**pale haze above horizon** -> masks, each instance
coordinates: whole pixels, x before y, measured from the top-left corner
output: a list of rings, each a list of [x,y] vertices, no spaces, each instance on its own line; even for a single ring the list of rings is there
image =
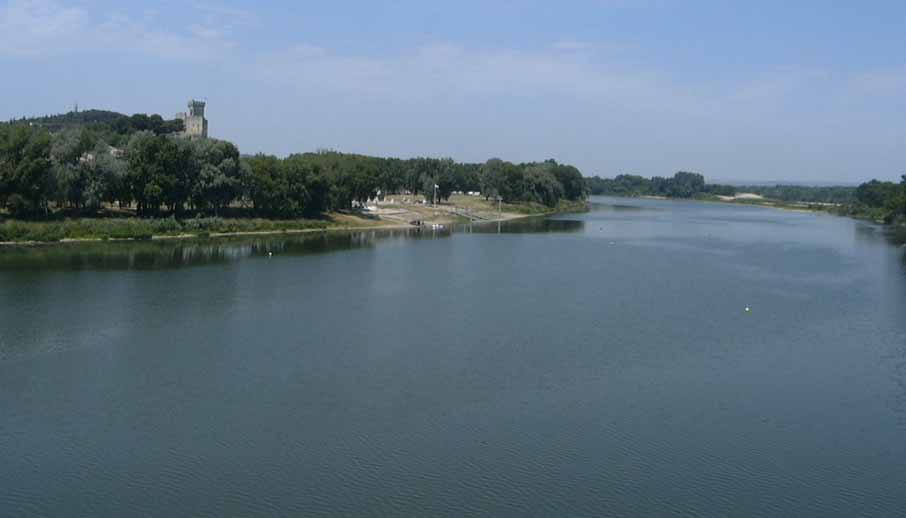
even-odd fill
[[[666,176],[683,169],[724,181],[855,183],[871,179],[898,180],[906,168],[906,2],[590,0],[569,2],[460,0],[455,2],[395,1],[267,2],[204,0],[149,2],[13,0],[0,4],[0,120],[68,112],[75,106],[174,117],[191,97],[206,100],[211,137],[233,140],[243,153],[286,154],[326,149],[382,156],[434,156],[478,163],[492,157],[518,162],[551,158],[578,166],[585,175],[612,176],[625,173]]]

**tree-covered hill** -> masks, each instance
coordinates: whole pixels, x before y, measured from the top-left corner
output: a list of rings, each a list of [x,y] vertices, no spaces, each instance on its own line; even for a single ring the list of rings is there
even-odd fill
[[[102,124],[111,124],[119,120],[130,118],[129,116],[114,111],[91,109],[82,111],[72,111],[63,114],[49,115],[20,119],[15,122],[23,122],[41,126],[53,131],[71,127]]]
[[[104,141],[116,147],[124,145],[127,136],[139,131],[150,131],[159,135],[176,133],[183,130],[183,122],[177,119],[165,120],[162,116],[155,114],[139,114],[127,115],[113,111],[92,109],[83,111],[71,111],[65,114],[49,115],[12,120],[6,123],[0,123],[6,125],[15,125],[20,124],[44,129],[54,134],[70,130],[79,130],[86,129],[102,137]]]

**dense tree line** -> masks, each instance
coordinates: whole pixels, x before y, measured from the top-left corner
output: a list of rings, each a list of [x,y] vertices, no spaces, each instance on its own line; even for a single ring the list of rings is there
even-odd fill
[[[40,217],[49,214],[51,207],[82,213],[94,212],[112,205],[134,208],[139,215],[154,216],[164,212],[178,216],[188,213],[218,215],[228,207],[244,207],[258,216],[279,217],[314,216],[328,211],[349,209],[387,193],[406,193],[431,201],[448,199],[454,191],[481,192],[488,199],[500,198],[507,202],[534,202],[553,207],[562,199],[576,200],[585,198],[586,186],[579,169],[552,161],[518,164],[492,159],[483,164],[456,163],[451,159],[420,158],[404,159],[372,157],[328,151],[292,155],[284,159],[266,155],[240,157],[239,150],[229,142],[211,139],[192,139],[175,136],[153,124],[151,128],[140,122],[123,135],[111,129],[119,119],[66,128],[54,133],[39,124],[0,124],[0,204],[18,217]],[[112,134],[120,147],[109,144]]]
[[[563,199],[578,200],[587,196],[582,175],[575,167],[559,164],[553,160],[536,163],[515,164],[492,158],[483,164],[457,163],[451,159],[421,158],[406,159],[384,158],[324,151],[316,153],[295,154],[283,159],[267,155],[257,155],[246,160],[250,174],[247,179],[245,192],[254,209],[260,214],[281,217],[299,214],[309,215],[326,211],[349,209],[355,204],[363,204],[369,200],[392,193],[406,193],[433,202],[436,194],[437,201],[447,200],[454,192],[479,192],[487,199],[501,198],[505,202],[534,202],[554,207]]]
[[[844,211],[852,215],[867,217],[889,223],[906,221],[906,175],[902,175],[900,183],[872,180],[862,184],[855,189],[853,201],[844,207]]]
[[[0,126],[0,204],[5,205],[14,215],[36,217],[49,212],[49,207],[70,208],[78,212],[97,211],[105,204],[134,205],[140,215],[154,215],[164,208],[179,216],[187,210],[214,214],[234,201],[241,194],[242,182],[246,169],[235,146],[225,141],[188,139],[159,134],[146,130],[132,133],[123,149],[113,148],[91,129],[68,129],[52,135],[45,128],[19,124]]]
[[[614,179],[596,177],[585,178],[589,193],[596,195],[627,196],[661,196],[675,198],[691,198],[704,195],[718,195],[733,196],[737,190],[731,185],[707,184],[701,174],[680,171],[672,177],[657,177],[647,178],[636,175],[618,175]]]
[[[769,186],[748,186],[736,187],[739,192],[755,193],[767,198],[789,202],[840,204],[853,203],[856,188],[845,186],[815,186],[793,185],[771,185]]]

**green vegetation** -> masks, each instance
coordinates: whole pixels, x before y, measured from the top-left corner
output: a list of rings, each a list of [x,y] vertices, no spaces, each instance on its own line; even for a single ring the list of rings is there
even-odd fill
[[[548,208],[557,207],[561,200],[580,200],[586,197],[582,174],[575,167],[559,164],[553,160],[537,163],[514,164],[493,158],[484,164],[455,163],[452,159],[418,158],[405,160],[328,152],[294,154],[284,159],[266,155],[257,155],[244,161],[249,170],[245,192],[254,210],[259,214],[276,217],[298,214],[311,215],[329,211],[346,210],[385,194],[402,192],[421,196],[433,203],[436,189],[437,201],[447,200],[455,192],[482,192],[486,199],[495,199],[499,195],[507,203],[539,204]]]
[[[331,227],[342,228],[346,223],[325,219],[321,220],[272,220],[256,218],[220,218],[214,217],[182,219],[169,217],[157,219],[127,218],[114,218],[98,219],[92,218],[70,219],[59,221],[23,221],[13,220],[0,223],[0,242],[53,242],[68,239],[150,239],[154,236],[162,237],[190,235],[204,237],[216,234],[317,230],[322,230]]]
[[[500,199],[526,213],[549,212],[564,203],[586,199],[586,185],[578,168],[551,161],[518,164],[492,159],[483,164],[458,163],[450,159],[422,158],[407,159],[383,158],[327,151],[292,155],[284,159],[268,155],[241,157],[238,148],[230,142],[211,139],[192,139],[174,135],[182,129],[181,121],[166,121],[158,115],[126,115],[94,110],[0,124],[0,219],[3,213],[18,221],[3,223],[0,240],[52,241],[67,238],[167,235],[185,232],[186,223],[230,216],[220,222],[256,218],[255,229],[283,228],[283,223],[265,224],[263,218],[305,226],[309,220],[322,220],[327,213],[352,210],[386,194],[397,193],[424,197],[429,202],[446,200],[455,192],[482,192],[486,200]],[[124,222],[122,216],[139,216],[143,220]],[[39,221],[45,224],[24,225],[23,220]],[[229,232],[219,227],[210,232]]]
[[[672,178],[658,177],[646,178],[636,175],[619,175],[612,179],[596,177],[586,178],[587,187],[589,192],[594,195],[604,195],[634,197],[641,196],[660,196],[674,198],[691,198],[716,195],[729,196],[735,195],[737,189],[732,186],[715,184],[707,185],[704,178],[701,174],[686,172],[677,172]]]
[[[802,186],[798,185],[742,186],[738,187],[706,183],[702,175],[680,171],[672,178],[654,177],[650,179],[635,175],[619,175],[612,179],[596,177],[586,178],[588,191],[594,195],[629,196],[660,196],[674,198],[718,199],[783,208],[825,210],[838,214],[869,219],[885,223],[906,223],[906,174],[900,183],[872,180],[857,187],[839,186]],[[730,200],[737,192],[757,194],[763,199],[740,199]]]
[[[174,134],[183,130],[183,121],[178,119],[166,120],[159,115],[135,114],[130,116],[115,112],[102,110],[87,110],[50,116],[28,118],[10,121],[8,125],[25,125],[46,130],[51,133],[59,133],[67,130],[78,129],[86,129],[108,144],[115,147],[121,147],[126,145],[129,135],[139,131],[150,131],[155,134]]]
[[[889,224],[906,224],[906,175],[902,175],[901,183],[885,182],[874,180],[862,184],[855,189],[853,201],[837,208],[836,212],[845,215],[868,219]]]
[[[856,188],[845,186],[813,186],[791,185],[775,185],[771,186],[742,186],[735,188],[740,192],[757,194],[769,199],[792,203],[823,204],[845,204],[853,202]]]

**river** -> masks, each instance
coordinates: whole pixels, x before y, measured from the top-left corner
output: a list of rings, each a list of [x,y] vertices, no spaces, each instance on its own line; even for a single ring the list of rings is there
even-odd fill
[[[178,242],[108,243],[0,249],[0,516],[44,517],[221,516],[894,516],[906,509],[906,266],[901,242],[880,226],[826,215],[707,203],[595,198],[590,213],[433,231],[375,231],[307,236]]]

